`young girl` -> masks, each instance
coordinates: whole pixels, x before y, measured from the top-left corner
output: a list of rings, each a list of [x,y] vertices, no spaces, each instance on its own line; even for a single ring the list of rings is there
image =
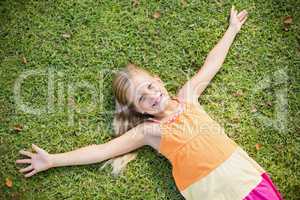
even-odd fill
[[[211,119],[198,102],[198,98],[221,67],[227,53],[235,37],[248,17],[245,10],[239,13],[232,7],[230,15],[230,24],[223,37],[208,55],[202,68],[181,88],[176,97],[170,97],[161,80],[157,76],[153,77],[147,72],[131,64],[115,75],[113,87],[116,98],[117,113],[114,120],[115,133],[120,136],[104,144],[92,145],[69,152],[57,154],[50,154],[33,144],[32,146],[36,153],[20,150],[20,153],[29,157],[15,162],[30,164],[19,171],[25,173],[25,177],[29,177],[39,172],[55,167],[96,163],[109,159],[108,163],[113,164],[113,173],[118,174],[128,162],[134,158],[135,154],[123,155],[145,145],[151,146],[168,159],[172,165],[172,172],[177,186],[182,195],[189,200],[238,200],[242,199],[261,200],[273,200],[282,199],[279,193],[265,171],[240,148],[237,144],[227,137],[222,127],[215,121]]]

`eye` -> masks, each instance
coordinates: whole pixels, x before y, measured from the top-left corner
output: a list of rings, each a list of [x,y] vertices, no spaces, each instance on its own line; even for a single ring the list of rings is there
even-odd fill
[[[144,98],[143,94],[139,99],[139,102],[143,100]]]
[[[152,84],[151,82],[148,86],[148,89],[151,89],[152,88]]]

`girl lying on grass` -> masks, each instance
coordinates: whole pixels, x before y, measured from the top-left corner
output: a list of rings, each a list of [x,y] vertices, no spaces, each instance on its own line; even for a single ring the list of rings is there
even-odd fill
[[[113,81],[113,87],[116,100],[117,111],[114,120],[115,133],[120,136],[106,143],[98,145],[92,145],[65,153],[51,154],[33,144],[34,153],[23,150],[19,152],[29,158],[18,160],[16,162],[30,165],[20,170],[27,178],[39,172],[56,167],[75,165],[81,165],[95,163],[110,159],[107,163],[113,164],[113,174],[118,174],[126,165],[129,161],[135,158],[135,153],[125,154],[145,145],[151,146],[168,159],[172,165],[172,172],[177,186],[182,195],[189,200],[238,200],[242,199],[261,200],[273,200],[282,199],[267,173],[233,141],[227,137],[222,127],[215,121],[211,119],[198,102],[198,98],[221,67],[230,47],[241,27],[247,19],[247,13],[244,9],[240,14],[232,7],[230,15],[230,24],[223,37],[208,55],[203,66],[179,91],[176,97],[170,97],[160,78],[154,76],[132,64],[128,65],[125,69],[117,73]]]

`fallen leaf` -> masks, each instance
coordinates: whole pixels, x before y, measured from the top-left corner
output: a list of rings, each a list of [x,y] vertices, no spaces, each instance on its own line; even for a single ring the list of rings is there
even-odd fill
[[[158,19],[161,17],[161,13],[158,11],[157,11],[153,14],[153,18]]]
[[[292,24],[293,20],[294,19],[290,16],[286,16],[283,21],[284,27],[284,31],[288,31],[291,24]]]
[[[237,97],[242,96],[244,94],[242,92],[238,91],[233,94],[236,98]]]
[[[265,104],[270,107],[272,106],[272,102],[271,101],[267,101]]]
[[[255,106],[253,106],[251,110],[251,113],[257,112],[257,110]]]
[[[134,7],[137,7],[139,4],[140,3],[139,0],[133,0],[133,2],[132,2]]]
[[[25,56],[22,56],[21,62],[24,64],[27,64],[27,60]]]
[[[286,16],[284,19],[284,24],[287,25],[288,25],[292,24],[293,20],[294,19],[290,16]]]
[[[258,151],[262,146],[262,145],[257,143],[255,146],[256,150]]]
[[[66,39],[70,38],[72,36],[68,33],[64,33],[63,35],[62,33],[62,37]]]
[[[10,178],[6,178],[5,185],[10,188],[13,186],[13,183],[11,179]]]
[[[16,124],[13,128],[14,131],[19,132],[23,130],[23,126],[20,124]]]

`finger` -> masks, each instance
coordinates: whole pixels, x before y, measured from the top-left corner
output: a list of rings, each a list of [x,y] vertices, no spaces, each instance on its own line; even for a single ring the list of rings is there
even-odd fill
[[[247,15],[241,22],[242,26],[244,24],[248,17]]]
[[[235,15],[234,14],[234,5],[232,5],[230,13],[231,16]]]
[[[31,159],[19,159],[21,160],[16,160],[16,163],[23,164],[27,163],[31,163]]]
[[[235,6],[232,6],[232,11],[231,9],[232,13],[231,11],[231,17],[233,17],[237,15],[237,9],[236,11]]]
[[[33,169],[32,165],[31,165],[27,167],[19,170],[19,172],[23,173],[26,172],[31,171]]]
[[[247,15],[248,14],[246,10],[244,10],[237,15],[237,16],[240,21],[242,21]]]
[[[37,152],[43,152],[43,149],[39,148],[37,145],[33,144],[32,143],[32,148]]]
[[[38,171],[34,170],[30,172],[26,174],[25,173],[25,177],[30,177],[37,173],[37,172]]]
[[[24,150],[21,150],[19,153],[26,156],[31,157],[35,154],[32,153]]]

